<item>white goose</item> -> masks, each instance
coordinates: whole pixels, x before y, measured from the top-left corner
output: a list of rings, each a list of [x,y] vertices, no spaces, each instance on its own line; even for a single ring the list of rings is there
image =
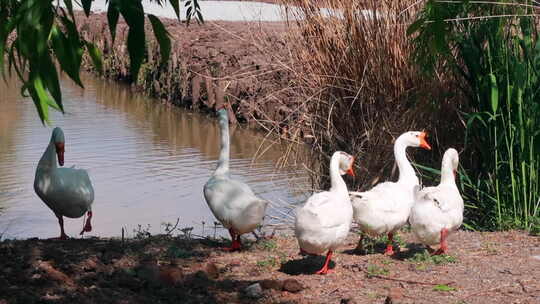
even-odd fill
[[[301,252],[306,252],[310,254],[320,254],[328,250],[324,265],[316,274],[325,274],[329,272],[328,265],[331,259],[333,251],[344,242],[349,232],[352,220],[353,211],[346,184],[340,175],[347,174],[354,176],[352,169],[354,157],[344,152],[337,151],[333,155],[330,162],[330,171],[331,187],[329,191],[318,193],[311,196],[302,206],[298,207],[296,211],[295,232]]]
[[[60,239],[66,239],[68,238],[64,231],[63,215],[70,218],[78,218],[82,216],[87,212],[88,217],[85,225],[80,234],[91,231],[92,227],[91,224],[92,212],[91,208],[94,198],[94,190],[86,170],[70,168],[57,168],[56,156],[61,167],[64,163],[64,148],[65,142],[63,130],[57,127],[53,130],[50,142],[42,156],[37,166],[34,184],[34,188],[36,193],[55,214],[58,219],[61,231]]]
[[[414,186],[418,185],[419,181],[413,168],[406,156],[406,147],[421,147],[425,149],[432,149],[426,140],[426,132],[409,131],[404,133],[397,138],[394,145],[394,154],[399,170],[399,177],[397,182],[384,182],[377,185],[369,191],[363,192],[350,192],[354,214],[354,218],[363,232],[371,236],[377,236],[383,234],[388,234],[388,241],[385,254],[391,255],[394,253],[392,245],[393,241],[393,234],[407,223],[411,208],[414,200],[413,191]],[[358,242],[361,249],[363,234]]]
[[[462,225],[463,217],[464,203],[455,182],[455,178],[459,163],[458,151],[450,147],[444,154],[441,167],[441,180],[439,185],[435,187],[427,187],[420,190],[420,186],[416,188],[415,198],[415,202],[412,208],[409,220],[413,232],[420,241],[422,243],[426,245],[434,245],[440,242],[440,248],[433,254],[443,254],[447,252],[447,246],[446,239],[449,233],[457,230]]]
[[[204,195],[207,203],[214,215],[230,233],[232,241],[232,247],[223,249],[232,251],[241,249],[240,235],[254,230],[263,220],[268,201],[258,198],[249,187],[243,182],[232,179],[229,174],[229,131],[228,114],[226,109],[223,108],[218,111],[221,134],[221,148],[219,156],[218,166],[213,174],[204,186]]]

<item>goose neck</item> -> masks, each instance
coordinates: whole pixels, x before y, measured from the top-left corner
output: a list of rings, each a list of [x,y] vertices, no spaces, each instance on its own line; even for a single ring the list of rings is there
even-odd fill
[[[347,193],[347,187],[339,171],[339,155],[334,155],[331,160],[330,165],[330,172],[331,186],[330,191],[335,192],[343,192]]]
[[[220,111],[219,114],[220,136],[220,151],[219,156],[218,165],[214,174],[215,175],[227,174],[229,170],[230,148],[229,126],[228,122],[227,111]]]
[[[55,145],[53,141],[51,139],[51,141],[47,147],[40,160],[38,164],[38,169],[46,170],[55,169],[57,168],[56,151]]]
[[[403,183],[415,185],[419,184],[419,182],[413,167],[407,157],[406,152],[407,144],[399,139],[398,139],[394,146],[394,154],[399,171],[398,183]]]
[[[446,159],[444,159],[441,168],[441,179],[440,184],[451,185],[456,186],[454,173],[453,168],[451,162]]]

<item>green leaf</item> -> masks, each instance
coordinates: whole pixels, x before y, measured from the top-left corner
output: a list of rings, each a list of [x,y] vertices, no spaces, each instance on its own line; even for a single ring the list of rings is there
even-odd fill
[[[198,17],[198,20],[202,23],[204,23],[204,20],[202,15],[200,11],[201,10],[197,10],[196,12]]]
[[[57,59],[62,69],[68,74],[70,78],[80,86],[83,87],[79,74],[82,60],[82,51],[79,45],[80,42],[77,37],[66,37],[64,33],[63,34],[55,24],[50,34],[53,49]],[[66,18],[62,18],[64,21],[71,22]]]
[[[43,86],[42,79],[38,76],[39,77],[35,77],[28,88],[28,90],[35,104],[42,123],[49,123],[48,112],[48,107],[51,102],[49,102],[50,98],[47,94]]]
[[[176,15],[179,21],[180,19],[180,15],[179,0],[169,0],[170,3],[173,8]]]
[[[499,99],[498,88],[496,76],[492,73],[490,73],[489,76],[491,89],[490,90],[490,96],[491,106],[493,114],[497,113]]]
[[[407,29],[406,34],[409,36],[416,32],[421,28],[424,23],[424,20],[422,19],[418,19],[410,25]]]
[[[455,288],[447,285],[441,284],[437,285],[432,289],[435,291],[443,291],[445,292],[454,291],[457,289]]]
[[[171,41],[169,37],[169,34],[160,20],[155,16],[151,14],[147,14],[150,21],[157,41],[158,41],[160,48],[161,60],[161,64],[164,65],[169,59],[170,54],[171,50]]]
[[[72,18],[74,19],[73,7],[72,0],[64,0],[65,5],[68,10],[69,13]]]
[[[145,19],[144,16],[144,11],[141,2],[138,0],[134,1],[124,2],[120,9],[122,15],[129,27],[127,40],[127,44],[130,60],[130,70],[133,82],[137,80],[139,70],[145,56],[146,44],[144,26]]]
[[[54,100],[48,99],[47,102],[50,106],[64,113],[64,108],[62,104],[62,93],[60,90],[60,82],[58,79],[58,73],[51,59],[50,55],[46,54],[48,55],[41,58],[41,68],[39,72],[45,89],[49,91]]]
[[[103,73],[102,55],[100,50],[92,43],[88,42],[86,42],[87,49],[92,60],[93,64],[96,69],[100,74]]]
[[[191,17],[192,19],[192,15],[191,13],[193,8],[191,6],[187,9],[186,14],[186,21],[188,26],[190,23]]]
[[[112,44],[114,44],[116,33],[116,27],[118,22],[119,16],[119,10],[118,5],[116,0],[110,0],[107,12],[107,16],[109,28],[112,40]]]
[[[93,0],[82,0],[82,4],[85,14],[87,17],[89,16],[92,3]]]

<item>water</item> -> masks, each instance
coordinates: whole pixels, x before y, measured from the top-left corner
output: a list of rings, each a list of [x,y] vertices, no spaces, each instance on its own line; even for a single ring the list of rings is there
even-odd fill
[[[279,5],[259,2],[231,1],[198,1],[204,20],[209,21],[285,21],[283,7]],[[151,2],[147,0],[143,0],[143,4],[145,13],[152,14],[160,17],[173,18],[177,18],[172,7],[167,0],[162,7],[155,2]],[[108,5],[105,0],[94,0],[92,4],[92,11],[97,12],[102,12],[106,11]],[[181,2],[180,13],[181,20],[185,20],[185,11],[184,2]]]
[[[282,5],[259,2],[237,1],[198,1],[204,20],[209,21],[237,21],[260,22],[279,22],[296,20],[298,18],[304,18],[300,10],[295,7],[289,7],[288,11]],[[173,18],[177,18],[175,13],[168,1],[164,1],[164,5],[160,6],[155,2],[144,0],[143,3],[145,13],[149,14],[153,14],[159,17]],[[359,10],[358,13],[367,19],[378,19],[387,17],[385,12],[375,12],[371,10]],[[92,11],[97,13],[102,12],[106,12],[108,5],[105,0],[94,0],[92,4]],[[343,14],[341,11],[327,8],[320,9],[322,15],[330,17],[343,18]],[[185,12],[186,8],[182,5],[180,9],[180,19],[185,21]],[[83,9],[75,3],[75,8]]]
[[[131,92],[126,86],[85,77],[85,90],[80,89],[66,79],[62,81],[66,114],[52,113],[53,126],[63,127],[66,139],[65,166],[88,169],[95,190],[93,231],[89,235],[108,237],[120,235],[123,226],[130,236],[140,223],[145,229],[149,223],[151,233],[163,232],[162,222],[174,222],[180,217],[180,227],[193,226],[196,233],[202,233],[201,222],[206,221],[206,227],[215,221],[202,195],[202,187],[215,168],[219,150],[219,127],[215,118],[160,104]],[[2,82],[0,86],[0,231],[4,238],[53,237],[60,235],[56,217],[34,193],[33,184],[36,165],[49,142],[52,128],[42,126],[31,100],[20,97],[20,90],[15,81],[10,81],[8,87]],[[294,202],[304,198],[296,189],[306,189],[308,185],[307,174],[294,167],[276,168],[276,163],[282,155],[282,147],[264,140],[263,134],[240,127],[231,129],[231,169],[233,176],[248,183],[259,196],[277,202],[283,201]],[[81,219],[65,219],[66,233],[76,237],[82,226]]]

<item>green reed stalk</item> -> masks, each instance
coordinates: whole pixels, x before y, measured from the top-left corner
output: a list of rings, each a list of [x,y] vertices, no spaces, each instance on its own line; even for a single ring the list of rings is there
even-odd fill
[[[467,84],[463,94],[469,98],[464,106],[467,121],[464,159],[469,161],[463,165],[470,167],[468,181],[476,179],[477,183],[466,182],[463,186],[464,196],[479,208],[468,213],[468,220],[479,228],[495,228],[502,229],[512,227],[531,228],[531,224],[539,225],[540,183],[538,172],[540,161],[540,90],[540,43],[537,20],[531,17],[532,8],[513,0],[514,5],[480,4],[464,2],[446,2],[428,1],[416,22],[411,25],[408,32],[417,34],[414,39],[416,61],[423,65],[426,72],[437,70],[441,73],[464,80]],[[494,16],[513,15],[518,17],[476,19],[466,19],[477,16]],[[445,21],[449,19],[462,21]],[[527,0],[528,5],[534,4]]]

